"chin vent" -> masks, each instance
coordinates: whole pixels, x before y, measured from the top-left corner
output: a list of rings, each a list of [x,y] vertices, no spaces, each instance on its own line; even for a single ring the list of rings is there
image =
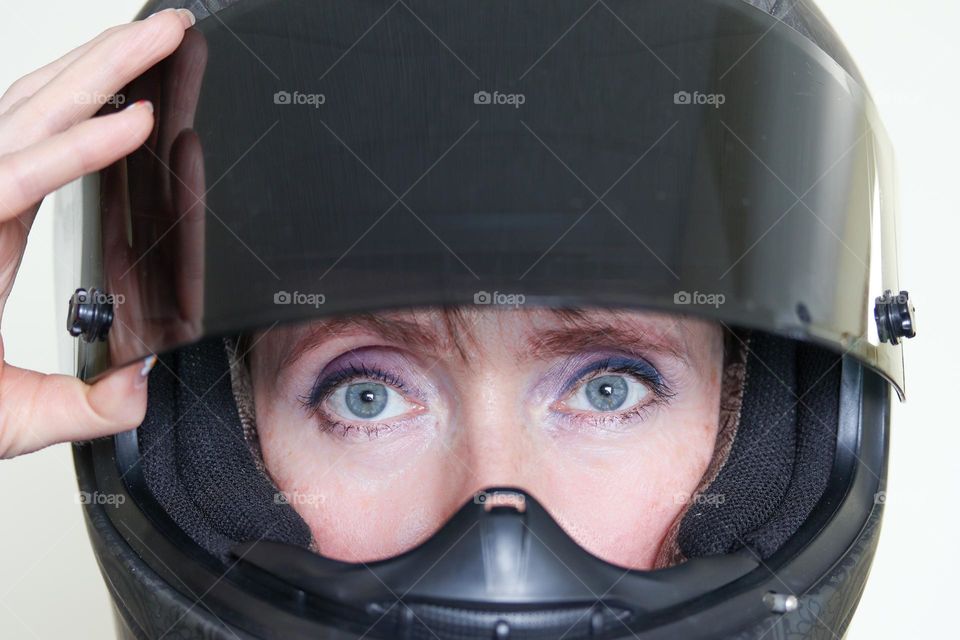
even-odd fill
[[[451,640],[555,640],[562,637],[566,640],[584,640],[629,634],[630,611],[623,608],[597,604],[561,608],[497,611],[412,603],[408,605],[395,602],[371,606],[367,611],[378,620],[371,628],[371,636],[402,640],[434,640],[438,637]]]

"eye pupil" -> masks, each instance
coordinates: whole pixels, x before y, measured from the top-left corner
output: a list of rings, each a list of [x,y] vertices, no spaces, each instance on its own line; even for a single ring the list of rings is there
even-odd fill
[[[386,407],[389,399],[388,392],[384,385],[371,382],[363,382],[349,385],[346,390],[345,397],[346,408],[357,417],[367,419],[373,418],[382,413]]]
[[[594,408],[600,411],[613,411],[621,407],[627,399],[629,389],[626,380],[621,376],[603,376],[587,383],[585,390],[588,401]]]

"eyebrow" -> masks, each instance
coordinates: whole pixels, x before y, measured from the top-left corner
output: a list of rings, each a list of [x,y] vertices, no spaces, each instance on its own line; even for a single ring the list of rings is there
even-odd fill
[[[684,335],[687,329],[683,320],[657,316],[653,319],[641,319],[617,312],[596,320],[575,312],[573,316],[564,314],[560,316],[564,326],[540,331],[528,341],[529,350],[524,356],[533,359],[545,359],[553,357],[574,355],[589,350],[606,350],[626,352],[636,355],[656,353],[684,361],[689,357],[685,344]],[[661,325],[668,322],[672,323],[666,330]]]
[[[314,322],[307,326],[303,334],[295,338],[291,346],[281,362],[282,369],[297,361],[300,357],[333,338],[343,335],[353,335],[367,333],[381,336],[389,342],[414,348],[419,351],[437,355],[449,351],[451,346],[446,336],[451,331],[440,332],[427,323],[390,317],[369,313],[341,317],[337,317]]]
[[[599,318],[589,311],[558,309],[547,310],[562,326],[548,329],[537,329],[519,356],[525,359],[545,359],[573,355],[589,350],[609,350],[641,355],[657,353],[683,361],[689,359],[683,338],[686,328],[683,320],[659,315],[642,319],[630,311],[604,311]],[[301,335],[296,336],[281,363],[281,368],[285,368],[316,347],[340,335],[374,334],[393,344],[404,346],[437,358],[457,351],[464,360],[470,359],[464,342],[477,343],[471,331],[470,312],[451,308],[423,314],[426,320],[408,319],[371,313],[326,319],[309,324]]]

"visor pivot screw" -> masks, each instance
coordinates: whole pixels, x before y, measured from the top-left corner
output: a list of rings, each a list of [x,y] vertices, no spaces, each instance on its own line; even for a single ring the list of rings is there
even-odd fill
[[[907,291],[901,291],[898,295],[894,295],[889,289],[881,296],[875,299],[875,318],[877,323],[879,342],[888,342],[894,345],[898,344],[901,338],[913,338],[916,334],[915,312]]]
[[[763,602],[771,612],[781,614],[788,613],[794,611],[798,608],[799,604],[798,598],[794,595],[785,594],[773,592],[768,592],[763,597]]]
[[[67,321],[67,329],[71,336],[78,337],[89,343],[105,340],[114,318],[113,305],[113,297],[98,289],[94,288],[88,290],[81,288],[76,290],[69,302]]]

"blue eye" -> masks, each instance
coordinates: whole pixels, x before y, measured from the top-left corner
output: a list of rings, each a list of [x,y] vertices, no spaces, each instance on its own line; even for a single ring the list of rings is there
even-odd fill
[[[592,406],[601,411],[612,411],[621,407],[626,400],[630,390],[629,383],[621,376],[604,376],[587,382],[584,388],[585,395]]]
[[[627,357],[615,357],[598,362],[586,367],[573,377],[573,382],[568,385],[565,391],[566,399],[564,403],[568,408],[590,413],[622,413],[648,403],[650,394],[660,397],[669,395],[661,376],[654,367],[645,361]]]
[[[339,417],[346,420],[370,421],[375,420],[380,421],[398,417],[418,407],[388,385],[372,381],[342,383],[334,389],[327,400],[330,410]]]
[[[367,419],[373,418],[382,413],[386,407],[390,398],[387,388],[383,384],[368,382],[348,385],[344,393],[345,406],[357,417]]]
[[[604,375],[580,384],[566,402],[567,406],[580,411],[611,412],[629,409],[641,404],[651,392],[647,385],[634,378],[624,375]]]

